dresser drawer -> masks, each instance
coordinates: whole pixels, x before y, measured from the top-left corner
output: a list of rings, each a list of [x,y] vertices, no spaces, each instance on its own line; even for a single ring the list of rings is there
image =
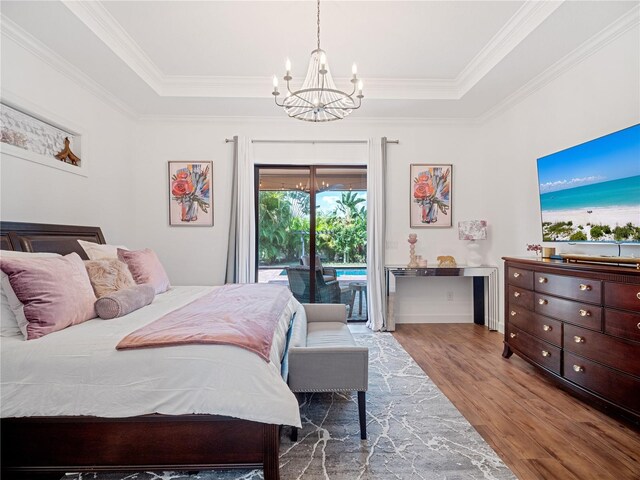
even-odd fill
[[[591,331],[571,325],[565,324],[564,326],[563,343],[565,351],[569,351],[577,354],[581,356],[633,375],[640,376],[640,344],[630,342],[603,334]]]
[[[604,329],[605,333],[623,338],[640,342],[640,314],[619,311],[605,308],[604,315]]]
[[[551,345],[527,333],[511,324],[509,324],[509,331],[507,340],[510,347],[525,356],[531,361],[557,374],[560,374],[561,356],[561,352],[560,348]]]
[[[570,300],[562,299],[547,294],[536,293],[534,299],[534,308],[536,312],[546,316],[551,317],[570,323],[578,325],[598,331],[602,331],[602,307],[575,302]]]
[[[589,360],[565,351],[563,365],[563,377],[570,381],[596,393],[615,403],[633,411],[640,412],[640,379],[621,373]]]
[[[518,315],[510,316],[509,320],[510,324],[514,325],[520,329],[540,339],[560,347],[562,346],[562,323],[558,321],[525,310],[526,313],[520,314],[519,307],[514,306],[511,311],[515,311]]]
[[[610,282],[605,282],[604,289],[604,301],[605,305],[630,310],[637,312],[640,312],[640,285],[633,285]]]
[[[534,310],[534,292],[523,288],[511,285],[508,288],[508,298],[510,304],[518,305],[530,310]]]
[[[599,304],[601,303],[602,293],[601,281],[567,276],[536,272],[534,278],[534,289],[538,292],[548,293],[579,301]]]
[[[533,271],[519,268],[515,267],[508,267],[507,278],[508,283],[516,286],[531,290],[533,290]]]

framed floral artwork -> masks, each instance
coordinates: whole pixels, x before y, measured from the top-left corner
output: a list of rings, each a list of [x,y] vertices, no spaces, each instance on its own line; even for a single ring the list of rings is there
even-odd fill
[[[452,227],[452,165],[410,164],[410,228],[431,227]]]
[[[169,185],[169,225],[174,226],[213,226],[212,161],[195,162],[175,161],[168,161]]]

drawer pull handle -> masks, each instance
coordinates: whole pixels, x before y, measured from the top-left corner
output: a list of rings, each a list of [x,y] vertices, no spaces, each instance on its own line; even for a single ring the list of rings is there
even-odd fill
[[[552,330],[552,326],[548,325],[544,324],[546,325],[543,325],[543,330],[547,332],[548,332]]]
[[[577,343],[584,343],[585,341],[584,337],[578,336],[574,336],[574,342]]]
[[[513,294],[515,298],[517,298],[521,296],[521,293],[517,291],[515,292],[513,293],[515,294]]]
[[[637,328],[640,329],[640,321],[637,325]]]
[[[636,296],[640,301],[640,293],[639,291],[636,295]]]
[[[542,284],[549,282],[547,281],[549,280],[545,277],[539,277],[538,282]]]
[[[522,274],[518,272],[514,272],[513,275],[514,278],[519,278],[521,275]],[[640,296],[640,291],[639,294]]]
[[[574,363],[573,368],[573,370],[576,372],[583,372],[585,368],[579,365],[575,365]]]
[[[550,352],[546,351],[547,350],[542,350],[542,352],[541,353],[543,357],[549,357],[551,356]]]
[[[587,310],[583,309],[580,309],[579,312],[580,316],[583,317],[591,316],[591,312]]]
[[[509,334],[510,338],[516,338],[517,334],[515,333],[511,333]]]
[[[538,302],[540,305],[544,305],[548,304],[548,300],[541,298],[538,301]]]
[[[517,312],[512,310],[510,313],[511,316],[516,316],[517,314]]]
[[[592,289],[591,285],[585,284],[580,284],[579,287],[580,290],[583,291],[591,291]]]

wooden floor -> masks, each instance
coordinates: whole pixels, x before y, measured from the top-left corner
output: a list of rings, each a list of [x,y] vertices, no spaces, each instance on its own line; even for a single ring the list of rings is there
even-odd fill
[[[541,376],[536,369],[515,355],[508,360],[501,357],[503,335],[472,324],[398,324],[394,336],[421,367],[521,480],[536,479],[571,480],[640,479],[640,430],[631,428],[572,397]]]

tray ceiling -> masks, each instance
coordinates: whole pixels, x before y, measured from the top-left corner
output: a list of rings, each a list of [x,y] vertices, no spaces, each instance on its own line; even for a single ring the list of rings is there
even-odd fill
[[[201,2],[179,1],[1,1],[2,35],[41,50],[44,55],[80,73],[136,116],[179,115],[277,117],[285,114],[272,104],[270,76],[282,76],[287,56],[293,64],[294,85],[305,74],[310,51],[315,47],[315,1],[219,1]],[[639,22],[638,2],[622,1],[523,2],[519,1],[329,1],[321,3],[321,40],[337,83],[346,85],[351,65],[355,60],[365,84],[365,104],[351,117],[389,117],[447,119],[473,119],[486,115],[554,69],[582,58],[576,52],[597,47]],[[628,52],[637,60],[640,51]]]

